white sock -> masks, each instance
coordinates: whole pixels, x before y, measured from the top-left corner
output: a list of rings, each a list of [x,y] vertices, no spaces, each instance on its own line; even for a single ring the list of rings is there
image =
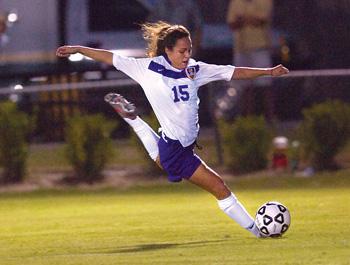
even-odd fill
[[[254,220],[249,214],[243,206],[237,199],[235,195],[232,192],[231,195],[228,197],[222,200],[218,200],[218,204],[220,208],[221,209],[232,219],[238,223],[239,225],[252,233],[257,237],[260,237],[260,233],[258,229],[255,224]]]
[[[160,137],[155,133],[151,127],[138,116],[133,120],[128,118],[124,118],[124,119],[133,129],[143,144],[148,153],[151,158],[155,161],[158,156],[159,152],[158,147],[158,141]]]

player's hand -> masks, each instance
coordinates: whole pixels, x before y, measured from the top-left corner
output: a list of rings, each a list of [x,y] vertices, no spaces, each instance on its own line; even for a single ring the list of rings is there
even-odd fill
[[[289,72],[289,70],[281,64],[276,66],[272,68],[271,69],[271,76],[276,77],[290,73]]]
[[[59,57],[69,57],[71,55],[79,52],[79,46],[63,46],[59,47],[56,51],[56,55]]]

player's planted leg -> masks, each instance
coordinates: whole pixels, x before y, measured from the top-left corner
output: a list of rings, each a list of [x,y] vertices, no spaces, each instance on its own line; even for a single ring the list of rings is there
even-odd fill
[[[253,218],[251,217],[242,204],[241,204],[233,193],[230,193],[232,194],[228,197],[222,200],[218,200],[218,204],[221,210],[223,210],[230,218],[234,220],[242,227],[246,229],[252,233],[257,237],[261,237],[260,231],[259,230],[255,223]]]
[[[189,181],[204,189],[208,191],[214,195],[218,201],[218,204],[221,210],[242,227],[249,231],[257,237],[261,237],[260,232],[256,226],[253,218],[249,214],[244,207],[226,185],[219,175],[205,164],[203,162],[191,177]]]

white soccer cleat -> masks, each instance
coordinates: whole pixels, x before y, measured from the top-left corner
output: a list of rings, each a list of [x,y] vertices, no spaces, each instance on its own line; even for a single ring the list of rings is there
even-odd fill
[[[109,94],[105,95],[104,100],[111,105],[122,118],[124,118],[135,119],[137,116],[136,111],[136,107],[131,103],[125,99],[122,95],[115,93],[107,93]]]

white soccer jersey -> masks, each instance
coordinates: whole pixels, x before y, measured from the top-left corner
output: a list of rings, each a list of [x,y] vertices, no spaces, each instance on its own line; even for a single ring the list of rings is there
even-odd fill
[[[180,70],[173,67],[164,56],[160,56],[151,58],[139,58],[125,57],[114,53],[113,60],[113,65],[119,70],[123,72],[140,84],[143,89],[146,96],[152,107],[165,135],[170,138],[179,141],[185,147],[193,143],[197,137],[199,131],[198,116],[199,100],[197,92],[199,87],[212,81],[221,80],[230,80],[233,74],[235,67],[230,65],[224,66],[202,63],[191,59],[186,69]]]

